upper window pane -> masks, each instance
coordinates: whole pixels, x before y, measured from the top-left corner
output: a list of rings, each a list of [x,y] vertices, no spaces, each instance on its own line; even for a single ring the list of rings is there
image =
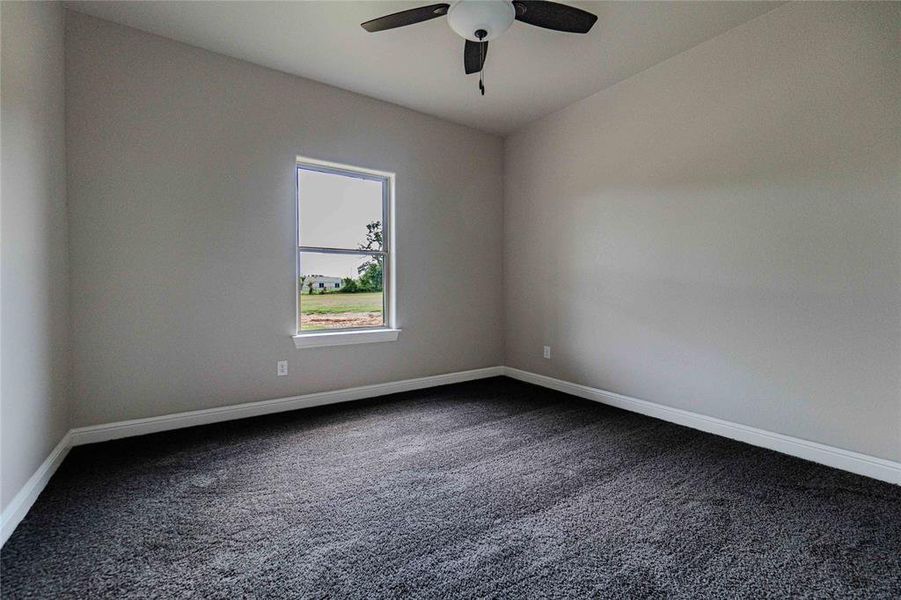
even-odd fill
[[[368,179],[310,170],[300,167],[298,171],[299,217],[300,246],[358,249],[366,240],[367,226],[382,221],[383,193],[383,181]]]

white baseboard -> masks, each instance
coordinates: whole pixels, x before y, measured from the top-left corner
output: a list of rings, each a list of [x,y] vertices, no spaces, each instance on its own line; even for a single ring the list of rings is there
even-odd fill
[[[573,395],[776,451],[879,480],[901,485],[901,463],[895,462],[747,426],[610,392],[508,367],[499,366],[304,395],[111,423],[72,429],[64,437],[0,515],[0,547],[4,544],[28,511],[73,446],[201,425],[349,401],[503,375]]]
[[[357,387],[339,390],[307,394],[303,395],[165,415],[76,428],[71,430],[72,442],[74,446],[188,427],[344,402],[490,377],[503,375],[504,367],[491,367]]]
[[[901,486],[901,463],[764,430],[643,400],[505,366],[504,373],[509,377],[583,398],[743,442],[839,469]]]
[[[4,544],[28,512],[53,475],[61,464],[71,448],[71,433],[67,432],[36,471],[14,497],[0,516],[0,548]]]

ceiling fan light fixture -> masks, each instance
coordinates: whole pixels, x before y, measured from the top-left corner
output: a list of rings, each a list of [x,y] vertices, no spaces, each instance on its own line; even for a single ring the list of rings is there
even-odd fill
[[[457,34],[468,40],[476,42],[496,39],[510,27],[516,17],[516,10],[510,0],[460,0],[449,8],[447,15],[448,24]],[[482,37],[476,36],[477,31]]]

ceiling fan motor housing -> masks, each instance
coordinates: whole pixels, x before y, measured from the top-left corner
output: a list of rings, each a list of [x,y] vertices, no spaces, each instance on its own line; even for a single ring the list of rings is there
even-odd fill
[[[447,14],[448,23],[453,30],[462,37],[471,41],[489,41],[495,39],[508,29],[514,20],[516,11],[511,1],[507,0],[460,0],[450,7]]]

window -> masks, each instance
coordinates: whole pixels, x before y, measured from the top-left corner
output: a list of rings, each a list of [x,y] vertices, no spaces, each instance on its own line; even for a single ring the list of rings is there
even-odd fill
[[[393,257],[391,253],[392,174],[298,158],[296,177],[297,189],[297,334],[293,337],[298,347],[392,340],[397,338],[397,330],[393,328],[392,293]]]

